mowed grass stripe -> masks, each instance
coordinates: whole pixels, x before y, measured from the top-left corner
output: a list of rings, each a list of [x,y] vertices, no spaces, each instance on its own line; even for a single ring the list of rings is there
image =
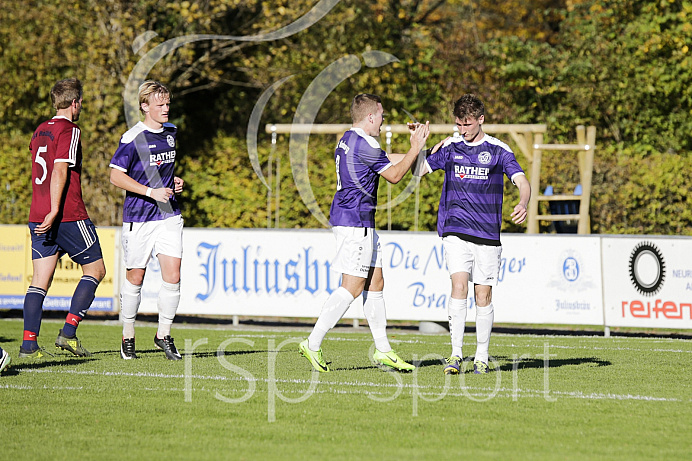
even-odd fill
[[[545,390],[520,388],[512,389],[503,387],[497,388],[470,386],[457,386],[464,391],[472,391],[476,393],[462,392],[450,392],[450,387],[440,386],[425,386],[410,384],[356,383],[352,382],[299,380],[277,379],[273,382],[287,384],[317,384],[328,389],[315,389],[314,393],[359,394],[385,394],[381,392],[368,390],[359,391],[341,388],[347,387],[400,388],[407,390],[415,389],[419,395],[440,397],[445,390],[444,396],[457,397],[471,396],[488,398],[489,396],[513,398],[520,396],[545,398]],[[639,395],[595,394],[587,394],[577,391],[568,392],[551,390],[550,395],[554,397],[561,397],[600,400],[638,400],[668,402],[678,402],[682,399]],[[64,374],[117,377],[155,378],[160,379],[185,379],[186,375],[171,375],[140,373],[106,372],[67,370],[37,370],[22,368],[16,370],[21,373],[64,373]],[[265,378],[259,379],[249,379],[237,377],[190,375],[190,379],[201,380],[254,382],[268,384],[269,380]],[[246,392],[248,387],[228,387],[212,389],[194,387],[191,392],[219,392],[223,391]],[[138,389],[151,391],[162,390],[173,392],[184,392],[186,388],[155,388],[145,387]],[[11,389],[42,389],[29,386],[11,386],[5,385],[0,388]],[[59,389],[68,390],[72,389],[89,390],[88,386],[71,387],[50,387],[50,389]],[[285,393],[304,394],[304,390],[289,389],[281,391]]]
[[[373,366],[368,356],[373,341],[367,329],[339,328],[328,335],[322,347],[335,372],[314,376],[307,361],[298,354],[296,340],[306,337],[309,331],[187,327],[173,325],[173,336],[183,353],[187,344],[202,344],[179,362],[170,362],[153,347],[154,324],[137,324],[138,360],[124,361],[119,356],[121,326],[95,321],[83,322],[77,334],[94,356],[85,360],[64,354],[39,362],[17,359],[22,327],[21,320],[0,321],[0,344],[13,355],[12,367],[0,377],[0,426],[3,458],[15,460],[62,459],[198,459],[355,460],[359,459],[436,460],[451,455],[483,459],[577,460],[590,459],[686,459],[691,449],[685,429],[692,413],[692,341],[654,338],[515,335],[499,334],[492,336],[490,352],[500,370],[486,375],[463,374],[452,378],[443,376],[440,358],[449,353],[449,335],[425,335],[398,330],[388,332],[393,346],[403,358],[418,360],[418,371],[408,374],[386,373]],[[50,349],[62,322],[45,321],[39,343]],[[465,335],[464,355],[467,359],[475,351],[475,333]]]

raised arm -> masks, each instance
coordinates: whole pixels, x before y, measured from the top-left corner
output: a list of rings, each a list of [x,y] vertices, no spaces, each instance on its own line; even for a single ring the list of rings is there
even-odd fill
[[[381,176],[391,183],[395,184],[399,182],[415,162],[429,135],[429,121],[424,124],[417,125],[411,136],[411,149],[402,157],[395,159],[390,156],[390,160],[392,160],[393,166],[382,172]]]
[[[416,176],[421,177],[431,172],[426,164],[426,158],[431,155],[437,152],[450,137],[448,137],[443,140],[439,142],[434,146],[432,148],[421,151],[419,157],[416,162],[412,165],[411,170],[413,175]]]

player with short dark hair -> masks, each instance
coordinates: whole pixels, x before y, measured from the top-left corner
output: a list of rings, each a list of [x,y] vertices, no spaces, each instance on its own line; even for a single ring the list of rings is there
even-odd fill
[[[373,362],[379,366],[400,371],[411,371],[416,367],[405,362],[392,349],[386,335],[386,315],[383,292],[382,254],[374,220],[379,175],[392,183],[399,182],[416,159],[429,134],[428,123],[416,126],[411,132],[411,148],[406,155],[398,154],[394,163],[381,148],[375,137],[379,135],[384,118],[384,110],[380,99],[377,95],[361,94],[354,97],[351,107],[353,126],[339,141],[335,153],[337,188],[330,210],[330,220],[336,240],[337,253],[331,267],[342,274],[341,286],[330,294],[309,337],[300,344],[299,349],[316,371],[325,372],[331,371],[322,355],[321,344],[328,331],[332,329],[345,313],[354,299],[362,293],[364,313],[374,339],[376,349],[372,358]]]
[[[41,326],[43,303],[54,274],[58,260],[67,252],[71,259],[82,267],[83,275],[75,290],[65,323],[56,340],[56,346],[77,356],[91,356],[76,336],[76,330],[95,297],[95,292],[106,271],[96,230],[87,213],[82,197],[81,181],[82,161],[81,132],[76,124],[82,108],[83,90],[81,82],[74,77],[56,82],[50,93],[56,116],[40,125],[33,134],[29,148],[32,159],[32,199],[29,218],[29,227],[31,231],[33,276],[24,301],[24,336],[18,357],[42,358],[46,353],[37,342]]]
[[[531,193],[530,185],[510,148],[504,143],[484,133],[482,127],[484,120],[484,104],[476,95],[466,94],[456,101],[453,112],[460,136],[448,138],[434,146],[424,165],[424,170],[417,173],[422,175],[437,170],[444,170],[445,174],[439,205],[437,231],[442,238],[448,268],[452,282],[452,291],[448,307],[448,313],[452,346],[452,353],[444,369],[445,374],[459,374],[467,309],[468,281],[473,282],[475,291],[477,346],[474,362],[474,372],[478,374],[488,373],[488,350],[494,315],[492,300],[492,287],[497,285],[502,251],[500,239],[504,182],[505,174],[519,189],[519,201],[511,215],[513,222],[519,224],[525,221]]]
[[[177,127],[168,122],[171,96],[169,90],[161,83],[154,81],[145,81],[139,88],[140,111],[144,114],[144,121],[140,121],[123,135],[110,163],[111,170],[110,179],[112,184],[126,191],[123,214],[122,245],[126,270],[126,279],[123,283],[120,294],[123,329],[121,348],[121,357],[127,360],[136,358],[134,325],[141,298],[141,290],[148,263],[152,255],[156,256],[161,266],[162,284],[158,297],[159,325],[154,340],[155,347],[163,350],[169,360],[182,360],[170,334],[180,297],[180,272],[182,253],[182,240],[183,220],[175,194],[182,192],[184,181],[174,176]]]

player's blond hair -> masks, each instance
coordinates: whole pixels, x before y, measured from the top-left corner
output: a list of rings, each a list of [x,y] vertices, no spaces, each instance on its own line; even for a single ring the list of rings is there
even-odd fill
[[[73,101],[82,99],[83,93],[82,83],[76,78],[66,78],[55,83],[51,90],[50,95],[53,107],[58,110],[69,108]]]
[[[150,104],[150,100],[153,95],[158,95],[162,98],[166,97],[166,96],[170,98],[171,94],[167,87],[158,81],[149,80],[144,82],[140,85],[138,95],[139,99],[139,103],[140,113],[145,114],[142,108],[142,104]]]
[[[374,114],[377,112],[378,108],[377,104],[382,102],[380,96],[363,93],[355,96],[352,102],[350,110],[353,124],[359,123],[363,120],[370,114]]]

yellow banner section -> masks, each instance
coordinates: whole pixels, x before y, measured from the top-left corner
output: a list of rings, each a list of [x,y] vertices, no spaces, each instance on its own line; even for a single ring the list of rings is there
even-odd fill
[[[25,293],[31,282],[33,271],[31,260],[31,240],[28,225],[1,225],[0,233],[0,308],[22,308]],[[116,311],[114,283],[116,228],[98,228],[97,231],[106,268],[106,274],[96,291],[96,296],[90,310],[109,311]],[[82,276],[82,269],[66,255],[59,260],[52,283],[44,304],[44,309],[57,310],[68,310],[73,293]]]
[[[27,261],[26,263],[27,245],[30,251],[30,244],[28,226],[14,226],[4,225],[0,227],[0,308],[12,308],[23,305],[23,301],[24,295],[28,286],[26,274]]]

